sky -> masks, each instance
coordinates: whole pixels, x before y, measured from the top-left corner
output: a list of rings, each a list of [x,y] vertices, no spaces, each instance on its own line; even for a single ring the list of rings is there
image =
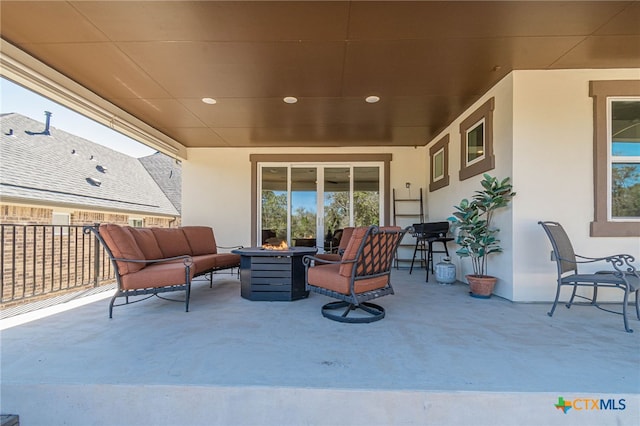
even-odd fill
[[[0,81],[0,113],[17,113],[43,123],[46,121],[44,111],[52,112],[51,121],[51,126],[110,148],[136,158],[154,154],[156,151],[110,128],[83,116],[61,105],[16,84],[9,80],[2,77]]]

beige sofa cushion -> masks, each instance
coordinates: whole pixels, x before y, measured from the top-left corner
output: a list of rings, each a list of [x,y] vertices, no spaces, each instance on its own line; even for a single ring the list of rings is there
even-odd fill
[[[151,228],[150,227],[157,241],[164,258],[186,255],[191,255],[191,248],[181,228],[155,228]]]
[[[101,224],[99,227],[99,233],[111,251],[115,258],[120,258],[138,260],[145,260],[146,258],[133,237],[130,227],[124,227],[113,224]],[[137,263],[117,261],[120,276],[139,271],[144,268],[146,264],[141,262]]]
[[[202,226],[185,226],[181,228],[186,238],[191,249],[191,254],[196,255],[216,254],[217,252],[216,243],[212,227]]]

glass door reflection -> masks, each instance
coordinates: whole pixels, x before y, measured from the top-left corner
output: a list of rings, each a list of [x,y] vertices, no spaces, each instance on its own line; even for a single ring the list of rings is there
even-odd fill
[[[261,239],[258,244],[271,244],[276,245],[283,241],[287,241],[287,222],[288,167],[262,167],[261,215]]]
[[[354,212],[354,222],[355,226],[359,226],[380,225],[380,210],[381,206],[380,187],[380,171],[379,167],[354,167],[354,180],[353,198]]]
[[[323,199],[324,215],[324,248],[326,252],[336,252],[339,244],[342,230],[350,225],[351,205],[350,167],[326,167],[324,170],[324,195]]]
[[[317,231],[317,168],[313,167],[292,167],[291,170],[291,239],[292,245],[297,246],[316,247]]]

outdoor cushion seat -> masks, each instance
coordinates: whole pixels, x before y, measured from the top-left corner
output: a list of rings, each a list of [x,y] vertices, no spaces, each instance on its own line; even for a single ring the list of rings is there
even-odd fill
[[[122,277],[122,288],[127,290],[132,289],[140,289],[171,286],[182,283],[187,281],[185,274],[185,269],[182,265],[182,261],[178,259],[178,263],[170,262],[159,263],[152,268],[148,267],[141,270],[134,274],[127,274]],[[195,269],[191,268],[188,276],[189,280],[193,278]]]
[[[320,264],[308,270],[308,282],[322,283],[323,287],[329,290],[349,296],[351,290],[350,286],[351,280],[351,276],[344,276],[339,273],[340,264]],[[355,293],[361,293],[383,287],[387,282],[387,276],[381,276],[366,280],[356,281],[354,287]]]
[[[338,299],[338,301],[325,304],[321,310],[323,317],[340,322],[367,323],[382,319],[385,315],[385,308],[367,301],[394,293],[390,278],[392,265],[396,250],[408,228],[371,226],[355,228],[342,257],[339,261],[326,260],[316,256],[305,256],[303,260],[306,274],[306,290]],[[334,314],[333,310],[345,308],[342,314]],[[355,315],[347,316],[356,311]]]

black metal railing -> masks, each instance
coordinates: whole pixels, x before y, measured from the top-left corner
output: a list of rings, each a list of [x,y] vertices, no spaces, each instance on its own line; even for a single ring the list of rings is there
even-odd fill
[[[38,300],[49,295],[54,296],[73,290],[81,290],[111,283],[115,278],[114,271],[106,253],[93,235],[83,234],[83,225],[34,225],[0,224],[0,268],[2,273],[0,277],[1,303]]]

